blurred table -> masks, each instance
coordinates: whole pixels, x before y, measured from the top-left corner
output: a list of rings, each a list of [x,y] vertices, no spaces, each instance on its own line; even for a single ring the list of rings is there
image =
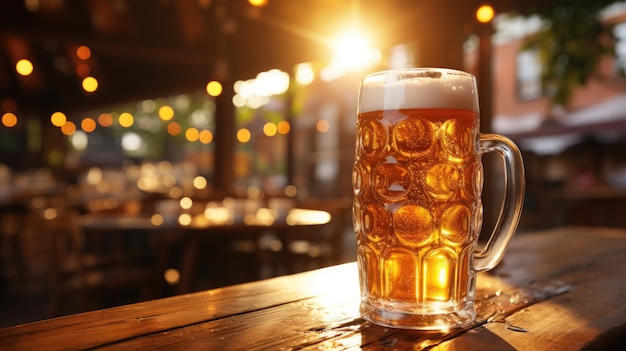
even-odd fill
[[[550,224],[563,225],[604,226],[622,228],[626,228],[626,189],[622,188],[598,187],[586,189],[566,189],[548,193],[554,215],[547,219],[551,220]]]
[[[182,241],[184,246],[180,266],[180,280],[177,286],[177,294],[183,294],[192,291],[193,280],[195,275],[200,243],[204,239],[210,238],[228,240],[255,237],[268,232],[273,232],[280,236],[288,235],[285,233],[298,228],[322,226],[330,222],[331,217],[328,212],[320,210],[293,208],[282,215],[276,216],[261,211],[233,221],[217,221],[207,218],[203,213],[188,217],[189,222],[180,221],[179,216],[165,220],[161,217],[136,215],[116,214],[94,214],[81,216],[80,223],[84,231],[115,234],[119,237],[119,233],[138,233],[150,235],[157,240],[164,240],[165,244],[174,237],[177,241]],[[167,251],[167,247],[161,246],[161,250]]]
[[[558,229],[522,234],[514,239],[509,251],[497,270],[479,274],[476,298],[478,316],[475,322],[467,328],[435,333],[385,328],[364,321],[358,314],[359,293],[356,263],[351,263],[288,276],[53,319],[0,330],[0,349],[23,350],[70,350],[87,349],[138,350],[167,349],[238,350],[344,350],[409,350],[432,349],[443,350],[623,350],[626,343],[626,234],[626,230],[583,227],[566,227]]]

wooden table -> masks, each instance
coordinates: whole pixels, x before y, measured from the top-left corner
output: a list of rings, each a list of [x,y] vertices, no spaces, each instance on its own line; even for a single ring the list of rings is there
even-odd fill
[[[331,220],[330,214],[326,211],[310,209],[292,208],[284,216],[271,220],[263,219],[230,223],[213,223],[201,214],[195,215],[189,223],[181,224],[175,220],[155,223],[153,216],[120,214],[86,215],[81,217],[80,222],[83,229],[87,231],[112,234],[132,232],[152,235],[156,240],[163,239],[159,243],[160,256],[168,256],[168,242],[172,240],[182,241],[184,245],[182,257],[179,268],[180,280],[177,285],[176,294],[182,294],[191,292],[198,258],[200,243],[203,239],[211,239],[232,240],[244,238],[250,238],[254,239],[267,232],[273,232],[280,236],[295,228],[314,227],[325,225]],[[160,257],[159,260],[168,260],[168,257]]]
[[[477,296],[478,319],[465,329],[439,333],[384,328],[364,321],[358,314],[359,299],[356,264],[350,263],[299,274],[75,315],[18,326],[0,329],[0,350],[66,350],[89,349],[124,350],[294,350],[421,350],[623,350],[626,340],[626,230],[578,227],[566,227],[547,231],[519,234],[497,270],[479,274]]]

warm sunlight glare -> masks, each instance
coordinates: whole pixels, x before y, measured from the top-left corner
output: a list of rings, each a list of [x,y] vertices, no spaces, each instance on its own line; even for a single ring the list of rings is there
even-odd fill
[[[335,55],[334,60],[335,65],[349,69],[358,69],[363,67],[374,60],[377,59],[376,52],[371,46],[370,42],[364,35],[357,31],[352,31],[340,37],[335,41],[334,46]]]

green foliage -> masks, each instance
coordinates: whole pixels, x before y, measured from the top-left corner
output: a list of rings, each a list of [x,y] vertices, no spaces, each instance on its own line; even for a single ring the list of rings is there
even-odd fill
[[[548,21],[549,25],[542,31],[525,42],[524,49],[538,49],[543,64],[542,81],[544,90],[553,94],[553,103],[565,106],[569,101],[576,87],[584,85],[595,72],[601,57],[614,54],[612,29],[600,22],[599,12],[617,0],[554,0],[527,10],[525,14],[535,14]]]

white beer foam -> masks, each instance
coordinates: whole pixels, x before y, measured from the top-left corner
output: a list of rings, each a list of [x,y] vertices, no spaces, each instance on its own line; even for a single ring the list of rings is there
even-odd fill
[[[415,78],[416,74],[411,74],[414,78],[402,78],[410,74],[410,70],[390,71],[372,75],[365,78],[361,86],[359,101],[359,113],[384,110],[392,110],[414,108],[440,108],[468,110],[478,112],[479,108],[475,81],[473,76],[458,71],[431,69],[431,77],[425,77]]]

